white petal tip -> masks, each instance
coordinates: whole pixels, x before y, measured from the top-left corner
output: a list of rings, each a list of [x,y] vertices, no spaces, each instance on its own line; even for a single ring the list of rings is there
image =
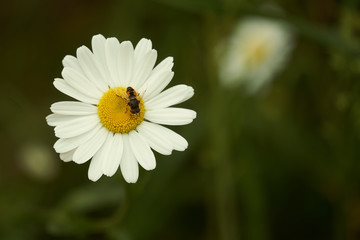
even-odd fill
[[[69,65],[68,64],[68,63],[75,58],[75,57],[71,55],[67,55],[62,59],[62,63],[64,67]]]
[[[153,170],[156,168],[156,164],[148,166],[146,166],[144,167],[143,165],[143,168],[148,171]]]
[[[77,48],[77,53],[80,51],[84,50],[82,49],[87,49],[87,47],[83,45]]]
[[[54,130],[55,134],[55,135],[57,138],[61,138],[61,135],[57,129],[57,128],[56,126]]]
[[[104,175],[108,177],[112,177],[116,172],[116,169],[115,171],[111,171],[111,172],[104,171]]]
[[[53,114],[51,114],[47,116],[46,115],[45,119],[48,125],[52,126],[51,119],[53,116]]]
[[[84,163],[84,161],[80,161],[80,160],[76,158],[77,159],[73,159],[73,160],[76,164],[80,164]]]
[[[81,156],[80,156],[75,152],[74,156],[73,157],[73,161],[78,164],[82,164],[88,161],[89,160],[91,159],[89,158],[88,160],[88,158]]]
[[[192,119],[195,119],[197,117],[197,113],[194,111],[192,111]],[[192,122],[192,121],[191,120],[191,122]]]
[[[174,150],[180,151],[184,151],[189,147],[187,146],[181,146],[183,147],[179,147],[176,149]]]
[[[150,39],[146,38],[142,38],[141,40],[140,38],[139,44],[141,42],[145,42],[152,43],[152,41]]]
[[[128,183],[136,183],[137,181],[137,179],[126,179],[124,180]]]
[[[95,182],[99,180],[101,176],[88,176],[89,180],[92,180],[90,181]]]
[[[194,88],[190,86],[188,86],[188,95],[187,93],[188,98],[191,98],[194,94]]]
[[[131,42],[129,41],[125,41],[121,42],[121,45],[125,45],[123,46],[126,47],[133,49],[133,46]]]
[[[116,41],[117,41],[119,40],[115,37],[109,37],[111,38],[107,38],[107,40]]]
[[[93,40],[100,39],[105,39],[105,37],[101,34],[97,34],[92,37]]]

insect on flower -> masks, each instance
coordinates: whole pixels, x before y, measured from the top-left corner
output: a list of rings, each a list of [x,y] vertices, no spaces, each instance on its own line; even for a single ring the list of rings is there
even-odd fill
[[[140,112],[139,103],[140,103],[139,94],[131,87],[127,87],[126,94],[127,92],[128,100],[128,105],[129,105],[131,109],[130,112],[133,114],[138,114]]]

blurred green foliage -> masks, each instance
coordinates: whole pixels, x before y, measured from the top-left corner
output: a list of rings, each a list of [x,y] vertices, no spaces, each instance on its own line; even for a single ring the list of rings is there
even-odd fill
[[[360,239],[360,50],[359,45],[360,23],[360,3],[355,0],[254,1],[219,0],[51,1],[40,0],[28,1],[15,0],[1,3],[0,16],[2,33],[0,38],[1,54],[0,109],[1,148],[0,175],[0,240],[32,239],[226,239],[275,240],[288,239]],[[62,69],[61,60],[67,54],[74,55],[77,47],[83,45],[90,46],[91,37],[98,33],[121,40],[130,40],[134,43],[144,36],[151,39],[160,59],[173,55],[175,60],[173,85],[183,83],[195,87],[195,96],[182,106],[196,110],[199,116],[191,125],[173,128],[188,140],[189,148],[184,152],[174,152],[170,157],[156,154],[157,168],[151,172],[141,171],[137,184],[126,184],[119,171],[113,178],[102,177],[96,184],[87,179],[88,164],[63,163],[52,149],[55,138],[52,128],[47,126],[45,119],[51,103],[68,98],[52,87],[53,78],[59,77]],[[249,14],[281,19],[290,24],[296,35],[294,49],[285,68],[267,89],[253,96],[248,96],[240,89],[224,90],[218,83],[215,53],[217,44],[227,36],[238,19]],[[58,169],[45,177],[24,169],[23,149],[33,144],[52,150],[51,163]],[[270,4],[281,10],[273,12],[266,10]]]

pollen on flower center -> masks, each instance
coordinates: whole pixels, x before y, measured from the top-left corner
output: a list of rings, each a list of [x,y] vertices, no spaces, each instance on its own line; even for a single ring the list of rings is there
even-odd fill
[[[98,107],[98,114],[101,122],[106,128],[114,133],[127,133],[134,129],[143,121],[145,112],[144,103],[140,96],[136,96],[135,107],[137,107],[138,102],[138,112],[133,114],[134,110],[134,104],[132,104],[132,108],[129,104],[130,99],[124,87],[115,87],[108,90],[102,97],[99,102]]]

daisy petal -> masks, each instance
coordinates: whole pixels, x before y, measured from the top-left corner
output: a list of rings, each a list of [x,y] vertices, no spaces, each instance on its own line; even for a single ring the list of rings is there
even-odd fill
[[[91,181],[95,182],[100,179],[101,176],[103,175],[101,167],[103,158],[103,147],[96,152],[91,161],[89,166],[88,173],[88,177]]]
[[[172,143],[174,150],[180,151],[184,151],[188,146],[188,143],[185,138],[180,135],[177,133],[167,128],[160,125],[157,125],[158,130],[162,132],[166,137],[167,135],[168,140]]]
[[[120,45],[118,57],[118,63],[117,68],[118,66],[119,84],[118,86],[128,87],[133,73],[134,57],[134,49],[132,43],[128,41],[123,41]]]
[[[93,115],[82,116],[65,122],[60,123],[60,124],[55,127],[55,135],[60,138],[69,138],[77,136],[86,132],[95,127],[99,122],[100,121],[98,115],[93,114]]]
[[[59,155],[61,160],[65,162],[69,162],[72,161],[75,150],[75,149],[64,153],[60,153],[60,155]]]
[[[102,173],[103,175],[104,173],[104,165],[108,160],[109,157],[111,157],[112,144],[114,140],[113,135],[114,134],[110,131],[108,131],[108,134],[102,147],[101,148],[101,156],[102,160],[101,161],[101,165],[99,166]]]
[[[179,151],[184,151],[188,146],[188,144],[185,138],[168,128],[165,127],[157,124],[144,121],[140,126],[140,131],[144,132],[144,130],[149,132],[150,134],[155,136],[158,137],[158,142],[161,138],[163,142],[161,146],[168,148],[171,146],[171,150],[173,149]]]
[[[83,94],[71,86],[62,79],[58,78],[56,78],[53,83],[56,89],[57,89],[61,92],[71,97],[80,101],[92,104],[97,104],[99,101],[100,100],[92,96],[88,96]]]
[[[171,70],[173,65],[173,59],[172,57],[168,57],[155,67],[151,73],[145,84],[141,87],[139,92],[143,93],[143,97],[145,101],[150,99],[160,93],[169,83],[172,79],[174,74]]]
[[[176,108],[168,107],[170,108],[159,109],[149,110],[145,112],[145,119],[146,119],[152,122],[161,124],[170,125],[183,125],[191,123],[196,116],[196,112],[192,110],[188,109],[180,108]]]
[[[116,87],[119,80],[119,79],[117,67],[118,65],[117,60],[118,62],[119,45],[120,45],[119,41],[115,38],[108,38],[107,40],[106,38],[105,49],[105,54],[107,66],[109,71],[110,75],[112,81],[110,81],[110,87]]]
[[[109,137],[106,143],[107,145],[111,146],[109,149],[109,153],[107,157],[108,158],[105,158],[102,164],[102,168],[103,172],[105,175],[110,177],[114,175],[118,168],[119,168],[121,159],[122,159],[123,151],[124,148],[122,134],[113,134],[115,135],[111,135],[111,140]]]
[[[152,49],[152,44],[151,40],[144,38],[142,38],[138,43],[135,48],[134,53],[134,57],[136,62],[140,59],[148,52]]]
[[[128,134],[124,134],[123,137],[124,149],[123,156],[121,160],[120,165],[121,171],[125,180],[129,183],[134,183],[137,181],[139,174],[138,164],[132,150],[131,149],[129,141],[129,137]]]
[[[107,83],[108,87],[112,85],[111,77],[108,68],[106,64],[105,49],[106,39],[100,34],[96,35],[92,38],[92,48],[94,56],[94,59],[97,59],[96,63],[98,67],[99,71],[103,77],[103,80]]]
[[[156,50],[152,50],[147,53],[139,60],[135,66],[135,74],[132,80],[129,84],[129,85],[134,87],[135,89],[139,89],[147,79],[149,76],[155,64],[157,57],[157,52]]]
[[[56,126],[60,124],[74,119],[78,117],[76,116],[63,115],[55,114],[51,114],[46,117],[46,120],[49,126]]]
[[[75,69],[71,68],[65,67],[61,73],[65,82],[78,91],[83,94],[90,97],[92,96],[96,98],[96,99],[100,99],[102,96],[102,92],[82,74],[76,71]]]
[[[83,71],[84,74],[90,82],[95,85],[99,91],[104,92],[108,90],[108,88],[107,84],[98,68],[98,63],[97,65],[96,59],[93,54],[87,47],[83,46],[77,49],[77,58],[80,66]]]
[[[106,62],[105,55],[105,48],[106,40],[104,36],[100,34],[93,36],[91,43],[92,45],[92,49],[94,54],[99,60],[99,62],[103,62],[104,63]]]
[[[103,174],[102,166],[104,161],[109,157],[109,150],[111,146],[111,142],[113,136],[112,132],[108,131],[107,135],[102,147],[96,152],[91,161],[89,166],[88,175],[89,179],[93,181],[97,181]]]
[[[177,104],[181,103],[187,100],[192,97],[194,93],[194,89],[191,87],[184,85],[176,85],[176,86],[169,88],[147,102],[146,103],[145,108],[148,110],[159,108],[164,108]]]
[[[154,154],[151,150],[149,144],[145,141],[144,140],[141,135],[135,131],[131,131],[129,134],[129,139],[130,145],[135,156],[140,165],[146,170],[151,170],[155,168],[156,166],[156,162]]]
[[[61,138],[56,141],[54,145],[54,148],[57,153],[62,153],[67,152],[78,147],[89,139],[94,136],[101,126],[99,123],[96,127],[80,135],[70,138]]]
[[[156,74],[162,72],[168,72],[172,71],[172,68],[174,64],[173,61],[173,57],[168,57],[166,58],[157,65],[153,70],[151,74]]]
[[[67,67],[72,68],[76,70],[81,73],[82,73],[82,70],[79,64],[78,65],[78,61],[74,56],[68,55],[66,55],[62,61],[64,67]]]
[[[78,147],[75,152],[73,157],[73,161],[79,164],[85,163],[87,161],[94,156],[94,155],[102,146],[107,136],[108,132],[108,130],[104,128],[100,128],[95,134],[95,136],[91,138],[87,141]]]
[[[140,135],[146,139],[150,146],[150,147],[161,154],[165,155],[169,155],[172,153],[173,147],[173,146],[166,136],[155,130],[157,129],[152,126],[157,124],[152,123],[144,121],[137,127],[137,129]]]
[[[98,108],[93,105],[81,102],[73,101],[64,101],[60,102],[57,102],[53,104],[52,104],[50,108],[53,113],[67,115],[87,115],[95,113],[97,113],[97,109]]]
[[[174,76],[174,72],[162,72],[156,75],[151,75],[147,82],[145,83],[146,87],[139,90],[140,93],[143,93],[143,97],[144,101],[148,101],[152,98],[157,95],[169,84],[173,77]]]

